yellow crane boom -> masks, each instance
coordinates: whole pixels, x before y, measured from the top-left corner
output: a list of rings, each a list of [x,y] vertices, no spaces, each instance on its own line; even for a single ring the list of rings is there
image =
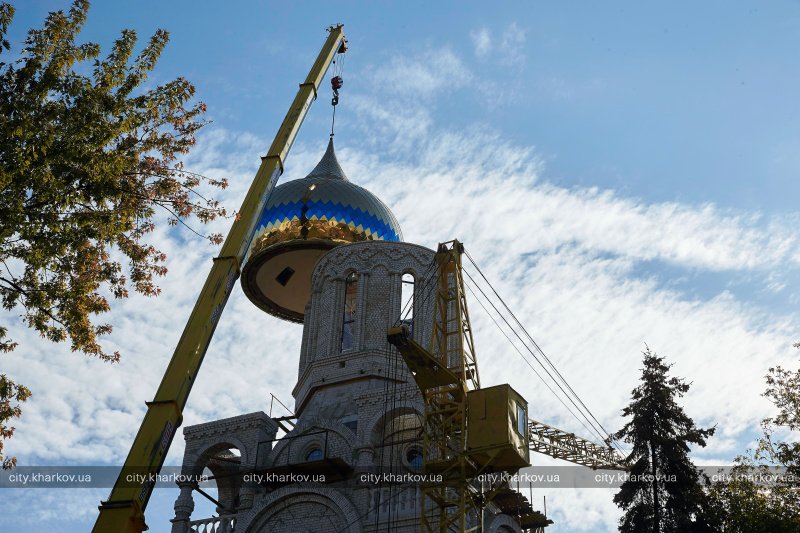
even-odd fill
[[[144,511],[167,452],[177,429],[182,422],[182,412],[232,287],[240,275],[240,269],[256,229],[257,219],[283,170],[286,157],[329,66],[337,53],[347,50],[343,27],[340,23],[328,29],[329,35],[309,73],[298,92],[257,172],[218,257],[214,258],[211,270],[202,289],[154,398],[147,406],[146,414],[108,499],[101,503],[99,516],[93,529],[93,533],[137,533],[148,529],[144,517]]]

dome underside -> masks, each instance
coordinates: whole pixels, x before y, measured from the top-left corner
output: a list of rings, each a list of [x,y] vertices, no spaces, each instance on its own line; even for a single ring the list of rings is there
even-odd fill
[[[310,296],[310,282],[313,269],[320,257],[338,244],[333,242],[317,239],[303,240],[295,239],[273,245],[252,256],[245,266],[242,273],[242,286],[246,296],[258,307],[270,314],[292,322],[303,322],[306,305]]]

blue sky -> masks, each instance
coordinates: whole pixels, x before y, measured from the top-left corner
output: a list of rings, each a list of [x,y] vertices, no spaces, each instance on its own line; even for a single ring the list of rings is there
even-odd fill
[[[96,1],[80,39],[99,42],[105,51],[122,28],[136,28],[142,40],[163,26],[172,38],[150,82],[159,84],[181,74],[194,82],[213,122],[204,130],[186,168],[233,181],[221,199],[235,209],[331,24],[343,21],[350,44],[337,120],[337,153],[350,179],[374,192],[393,209],[408,241],[430,246],[457,236],[463,240],[561,371],[607,427],[620,428],[619,412],[635,384],[644,341],[675,364],[675,373],[695,383],[685,401],[687,412],[703,425],[718,424],[718,435],[694,458],[708,464],[729,460],[749,446],[770,406],[760,396],[768,366],[796,364],[799,242],[796,236],[800,162],[800,64],[800,6],[797,2],[609,3],[303,2],[141,2]],[[24,464],[112,463],[124,456],[143,412],[143,401],[152,397],[215,250],[192,236],[163,226],[154,236],[171,261],[159,300],[132,298],[115,308],[109,347],[122,350],[125,360],[116,368],[69,353],[67,346],[45,344],[9,319],[20,349],[4,359],[4,369],[35,390],[10,446]],[[270,391],[288,400],[296,375],[300,328],[264,316],[239,293],[233,295],[186,410],[186,425],[266,408]],[[479,359],[485,381],[510,382],[538,405],[539,419],[576,431],[582,430],[502,346],[487,320],[477,315]],[[93,522],[97,496],[77,491],[54,491],[31,513],[31,494],[8,495],[11,522],[26,531],[51,531],[54,519],[80,532]],[[606,492],[561,490],[547,496],[556,531],[610,531],[619,515]],[[324,91],[310,112],[287,164],[286,180],[304,176],[322,154],[330,125],[329,93]],[[10,40],[17,47],[26,29],[40,24],[47,11],[67,2],[31,1],[18,4]],[[151,504],[149,521],[154,531],[167,531],[174,493],[166,491]],[[176,439],[168,463],[179,464],[183,445]],[[269,331],[274,348],[263,353],[263,331]]]

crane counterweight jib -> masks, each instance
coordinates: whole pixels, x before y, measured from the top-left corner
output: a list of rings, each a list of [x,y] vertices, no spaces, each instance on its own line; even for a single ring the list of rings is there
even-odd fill
[[[628,470],[627,464],[613,448],[600,446],[595,443],[562,430],[534,420],[528,420],[529,447],[533,451],[594,469]]]

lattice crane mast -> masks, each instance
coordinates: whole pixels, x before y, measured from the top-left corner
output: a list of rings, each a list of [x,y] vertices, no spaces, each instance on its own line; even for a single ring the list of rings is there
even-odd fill
[[[627,469],[619,455],[611,448],[606,448],[567,432],[528,418],[527,401],[507,384],[481,388],[464,286],[461,257],[464,252],[463,244],[454,240],[439,245],[435,256],[436,280],[433,324],[429,348],[417,343],[406,323],[389,329],[387,338],[400,352],[421,390],[425,407],[423,418],[423,446],[424,472],[428,477],[421,487],[421,515],[420,528],[421,532],[477,531],[481,529],[483,506],[503,487],[497,486],[482,494],[478,475],[495,472],[513,472],[530,465],[529,450],[596,469]]]

